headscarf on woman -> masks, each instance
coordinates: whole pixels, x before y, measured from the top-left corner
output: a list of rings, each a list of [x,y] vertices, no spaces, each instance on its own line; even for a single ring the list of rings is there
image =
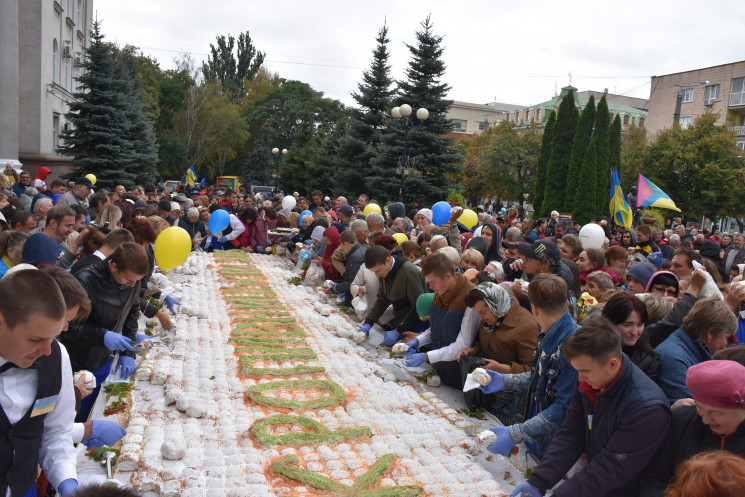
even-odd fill
[[[492,233],[492,242],[485,255],[485,264],[494,261],[502,262],[504,255],[502,251],[502,231],[498,226],[492,223],[486,223],[484,226],[489,226]],[[483,232],[483,227],[482,228],[482,234]]]
[[[340,276],[337,271],[332,262],[332,257],[334,253],[340,246],[339,233],[336,227],[332,226],[323,231],[323,236],[327,239],[325,252],[323,253],[322,264],[326,275],[326,279],[331,280],[336,280],[340,278]]]
[[[505,318],[512,307],[514,300],[505,289],[495,283],[487,282],[478,283],[475,288],[482,296],[488,308],[497,320],[495,324],[490,326],[484,324],[484,330],[487,334],[498,329],[503,319]]]

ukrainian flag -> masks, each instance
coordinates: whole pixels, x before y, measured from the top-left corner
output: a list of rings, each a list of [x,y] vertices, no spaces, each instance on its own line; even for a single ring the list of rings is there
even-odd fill
[[[673,210],[680,212],[672,199],[652,182],[639,173],[637,199],[637,207],[655,207]]]
[[[627,229],[631,227],[633,222],[633,214],[623,194],[620,183],[617,171],[612,168],[611,175],[610,204],[609,206],[610,212],[616,224]]]
[[[191,165],[186,171],[182,179],[181,184],[187,186],[192,187],[196,185],[197,177],[193,165]]]

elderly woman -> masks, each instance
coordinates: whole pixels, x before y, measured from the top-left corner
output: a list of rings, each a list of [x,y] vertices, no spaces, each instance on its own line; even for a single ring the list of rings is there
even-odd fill
[[[416,226],[409,234],[409,238],[412,240],[417,239],[417,237],[432,225],[432,211],[429,209],[422,209],[417,212],[414,219]]]
[[[737,320],[725,302],[716,298],[705,298],[697,301],[683,321],[682,327],[674,332],[658,346],[656,350],[660,356],[661,366],[659,384],[671,403],[682,398],[691,397],[691,392],[687,389],[685,384],[686,372],[691,366],[709,360],[712,354],[726,347],[737,328]]]
[[[0,264],[0,278],[2,278],[9,269],[21,263],[23,247],[29,235],[25,233],[14,231],[5,231],[0,234],[0,253],[1,257]]]
[[[726,451],[745,457],[745,366],[732,360],[710,360],[690,367],[686,374],[686,385],[692,394],[695,405],[677,407],[673,411],[672,423],[668,437],[648,467],[643,478],[640,497],[662,496],[665,487],[675,474],[676,468],[682,463],[696,454],[707,451]],[[742,487],[738,493],[724,495],[742,495]]]
[[[481,367],[504,374],[530,371],[533,356],[540,327],[532,314],[518,303],[502,286],[488,282],[481,282],[466,297],[466,305],[476,311],[481,322],[476,338],[472,346],[459,350],[458,359],[464,367],[463,357],[471,355],[482,357],[485,362]],[[494,395],[492,410],[503,423],[513,423],[519,407],[521,396],[512,392],[501,392]]]

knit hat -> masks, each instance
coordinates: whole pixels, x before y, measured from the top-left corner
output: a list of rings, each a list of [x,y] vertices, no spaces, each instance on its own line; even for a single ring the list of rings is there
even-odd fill
[[[416,215],[422,215],[428,219],[430,221],[432,221],[432,211],[428,209],[422,209],[418,211]]]
[[[170,202],[171,211],[178,210],[180,210],[181,209],[178,203],[176,202]]]
[[[652,264],[659,270],[661,269],[663,261],[663,256],[662,252],[657,251],[659,252],[653,252],[647,256],[647,261]]]
[[[654,284],[660,284],[673,285],[677,288],[677,292],[676,297],[680,290],[679,281],[676,275],[669,271],[658,271],[651,277],[645,287],[647,293],[650,293],[651,289]]]
[[[686,386],[691,391],[695,401],[721,408],[734,409],[745,409],[745,367],[737,362],[729,360],[709,360],[695,365],[688,368],[686,376]]]
[[[431,310],[432,302],[434,297],[434,293],[424,293],[419,295],[417,299],[416,306],[417,313],[420,318],[429,317]]]
[[[197,208],[193,207],[187,210],[187,218],[198,218],[199,216],[199,211]]]
[[[655,265],[647,262],[640,262],[633,265],[628,271],[627,275],[635,278],[642,286],[646,288],[649,281],[656,271]]]

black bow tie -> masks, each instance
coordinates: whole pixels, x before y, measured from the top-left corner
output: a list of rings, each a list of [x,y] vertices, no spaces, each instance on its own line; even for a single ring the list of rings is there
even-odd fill
[[[18,368],[19,367],[15,364],[11,362],[7,362],[1,366],[0,367],[0,374],[1,374],[5,372],[10,369],[14,368]]]

